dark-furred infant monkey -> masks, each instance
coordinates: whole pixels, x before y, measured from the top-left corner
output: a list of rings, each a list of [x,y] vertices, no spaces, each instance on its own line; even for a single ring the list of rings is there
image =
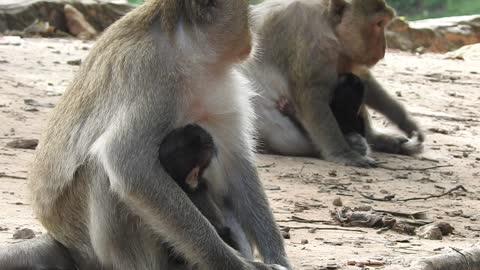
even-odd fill
[[[220,210],[208,191],[208,184],[206,180],[203,176],[203,172],[209,165],[216,152],[216,148],[212,136],[205,130],[197,125],[191,124],[173,130],[163,141],[160,146],[159,157],[161,163],[166,171],[178,184],[183,189],[194,204],[213,226],[223,241],[235,249],[239,249],[235,241],[229,228],[225,226],[225,222]]]

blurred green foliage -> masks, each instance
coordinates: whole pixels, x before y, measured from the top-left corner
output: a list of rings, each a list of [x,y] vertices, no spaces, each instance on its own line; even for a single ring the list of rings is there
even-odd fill
[[[428,18],[443,17],[465,15],[480,14],[480,0],[387,0],[388,3],[396,9],[399,15],[404,16],[411,20]]]
[[[399,15],[407,17],[410,20],[414,20],[427,18],[442,17],[464,15],[480,14],[480,0],[387,0],[388,3],[396,9]],[[139,4],[143,2],[143,0],[127,0],[133,4]],[[249,0],[253,4],[257,4],[263,0]]]

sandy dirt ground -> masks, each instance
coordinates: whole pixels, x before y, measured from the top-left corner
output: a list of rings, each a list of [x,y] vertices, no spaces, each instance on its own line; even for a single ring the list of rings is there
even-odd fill
[[[359,266],[348,266],[348,261],[377,260],[387,265],[394,264],[407,266],[412,259],[438,254],[453,248],[463,249],[475,245],[480,240],[480,139],[480,61],[446,60],[443,55],[415,55],[390,51],[385,60],[378,64],[374,72],[390,92],[405,104],[426,131],[427,137],[424,154],[414,157],[373,154],[387,168],[361,169],[346,167],[314,159],[259,155],[258,167],[279,225],[289,232],[289,239],[285,239],[289,255],[296,269],[359,269]],[[6,144],[17,139],[38,139],[53,104],[57,103],[63,91],[78,67],[66,62],[84,58],[93,44],[76,40],[44,39],[25,39],[18,44],[0,45],[0,248],[22,240],[13,240],[13,234],[17,229],[30,228],[38,235],[45,231],[33,215],[26,190],[26,176],[35,150],[13,149]],[[332,204],[335,198],[341,198],[343,205],[352,207],[368,205],[376,209],[404,212],[425,211],[427,220],[449,222],[455,229],[454,233],[439,240],[428,240],[392,231],[378,233],[378,229],[341,227],[333,220],[331,214],[337,208]],[[396,200],[438,194],[461,184],[468,191],[459,191],[439,198],[402,202]],[[380,117],[374,116],[377,127],[396,132],[394,127]],[[362,197],[360,193],[377,198],[395,195],[393,201],[381,202]]]

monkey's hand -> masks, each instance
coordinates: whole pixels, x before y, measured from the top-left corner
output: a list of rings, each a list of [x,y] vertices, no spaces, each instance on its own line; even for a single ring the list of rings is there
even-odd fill
[[[416,122],[412,119],[410,117],[406,117],[408,118],[403,123],[399,125],[399,128],[407,134],[408,138],[417,140],[419,142],[424,142],[425,136],[423,132]]]
[[[368,142],[371,144],[373,149],[377,151],[395,154],[410,155],[414,155],[419,153],[423,151],[423,139],[422,135],[413,132],[412,137],[408,138],[404,136],[397,136],[386,134],[381,133],[377,133],[367,138]]]

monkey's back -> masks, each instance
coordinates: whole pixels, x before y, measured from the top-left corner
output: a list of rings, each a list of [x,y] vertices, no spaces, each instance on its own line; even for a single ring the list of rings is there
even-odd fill
[[[43,133],[29,176],[29,185],[34,211],[40,221],[54,238],[67,246],[72,242],[77,247],[83,247],[87,253],[91,248],[89,231],[90,199],[95,182],[99,182],[108,187],[109,180],[104,170],[90,153],[92,146],[105,131],[115,117],[115,113],[122,110],[118,106],[133,96],[140,95],[131,91],[132,78],[125,74],[129,66],[124,66],[125,62],[137,58],[134,64],[141,62],[144,58],[158,59],[157,55],[144,55],[140,57],[142,46],[154,46],[154,41],[136,28],[141,23],[146,23],[153,18],[155,14],[142,14],[147,18],[138,18],[139,13],[138,8],[110,26],[97,42],[66,90],[64,95],[51,114],[46,128]],[[135,47],[130,46],[133,42],[139,45]]]

